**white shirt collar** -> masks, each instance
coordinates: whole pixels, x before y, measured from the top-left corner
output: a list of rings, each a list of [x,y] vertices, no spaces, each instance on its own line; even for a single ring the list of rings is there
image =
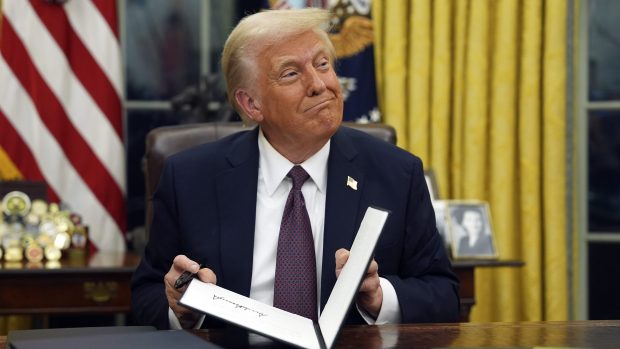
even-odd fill
[[[274,149],[263,134],[262,129],[259,129],[258,145],[259,149],[259,170],[265,182],[268,195],[272,195],[294,165],[295,165]],[[331,140],[328,140],[324,146],[315,154],[301,164],[299,163],[310,176],[320,192],[325,193],[327,180],[327,163],[329,155],[330,145]]]

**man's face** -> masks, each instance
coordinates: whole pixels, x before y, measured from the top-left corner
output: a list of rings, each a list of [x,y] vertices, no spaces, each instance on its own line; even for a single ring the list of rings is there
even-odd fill
[[[464,212],[462,224],[465,229],[469,235],[479,235],[482,231],[483,225],[481,216],[479,212],[475,211],[468,211]]]
[[[309,31],[268,47],[259,55],[257,84],[258,90],[254,92],[257,109],[255,121],[259,123],[266,137],[277,151],[304,148],[316,152],[335,132],[342,121],[343,109],[343,98],[330,54],[324,43],[316,33]]]

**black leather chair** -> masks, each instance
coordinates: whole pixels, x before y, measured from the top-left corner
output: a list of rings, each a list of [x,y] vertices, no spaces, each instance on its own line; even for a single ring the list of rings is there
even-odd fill
[[[150,131],[146,138],[145,154],[143,160],[143,168],[145,179],[145,211],[146,215],[145,226],[147,240],[152,217],[152,198],[159,180],[165,159],[169,156],[189,148],[205,143],[211,142],[240,131],[252,129],[250,127],[244,126],[242,122],[214,122],[212,123],[189,124],[183,125],[159,127]],[[344,121],[343,125],[357,129],[396,145],[396,132],[393,127],[383,124],[360,124]]]

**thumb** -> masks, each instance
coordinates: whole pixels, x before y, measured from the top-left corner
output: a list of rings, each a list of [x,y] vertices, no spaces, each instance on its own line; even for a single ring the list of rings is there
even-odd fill
[[[340,249],[335,252],[335,256],[336,276],[338,277],[342,269],[348,260],[350,253],[349,251],[343,248]]]

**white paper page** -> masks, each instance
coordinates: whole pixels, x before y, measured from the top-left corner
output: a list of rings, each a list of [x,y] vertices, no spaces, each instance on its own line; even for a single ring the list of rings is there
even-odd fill
[[[193,279],[178,303],[259,333],[300,347],[321,349],[312,320],[268,305],[230,291],[215,285]]]
[[[348,309],[358,290],[359,283],[366,274],[368,263],[371,259],[374,249],[390,212],[370,207],[367,210],[350,250],[350,255],[336,282],[319,320],[320,328],[327,348],[331,348],[334,342],[347,313]]]

